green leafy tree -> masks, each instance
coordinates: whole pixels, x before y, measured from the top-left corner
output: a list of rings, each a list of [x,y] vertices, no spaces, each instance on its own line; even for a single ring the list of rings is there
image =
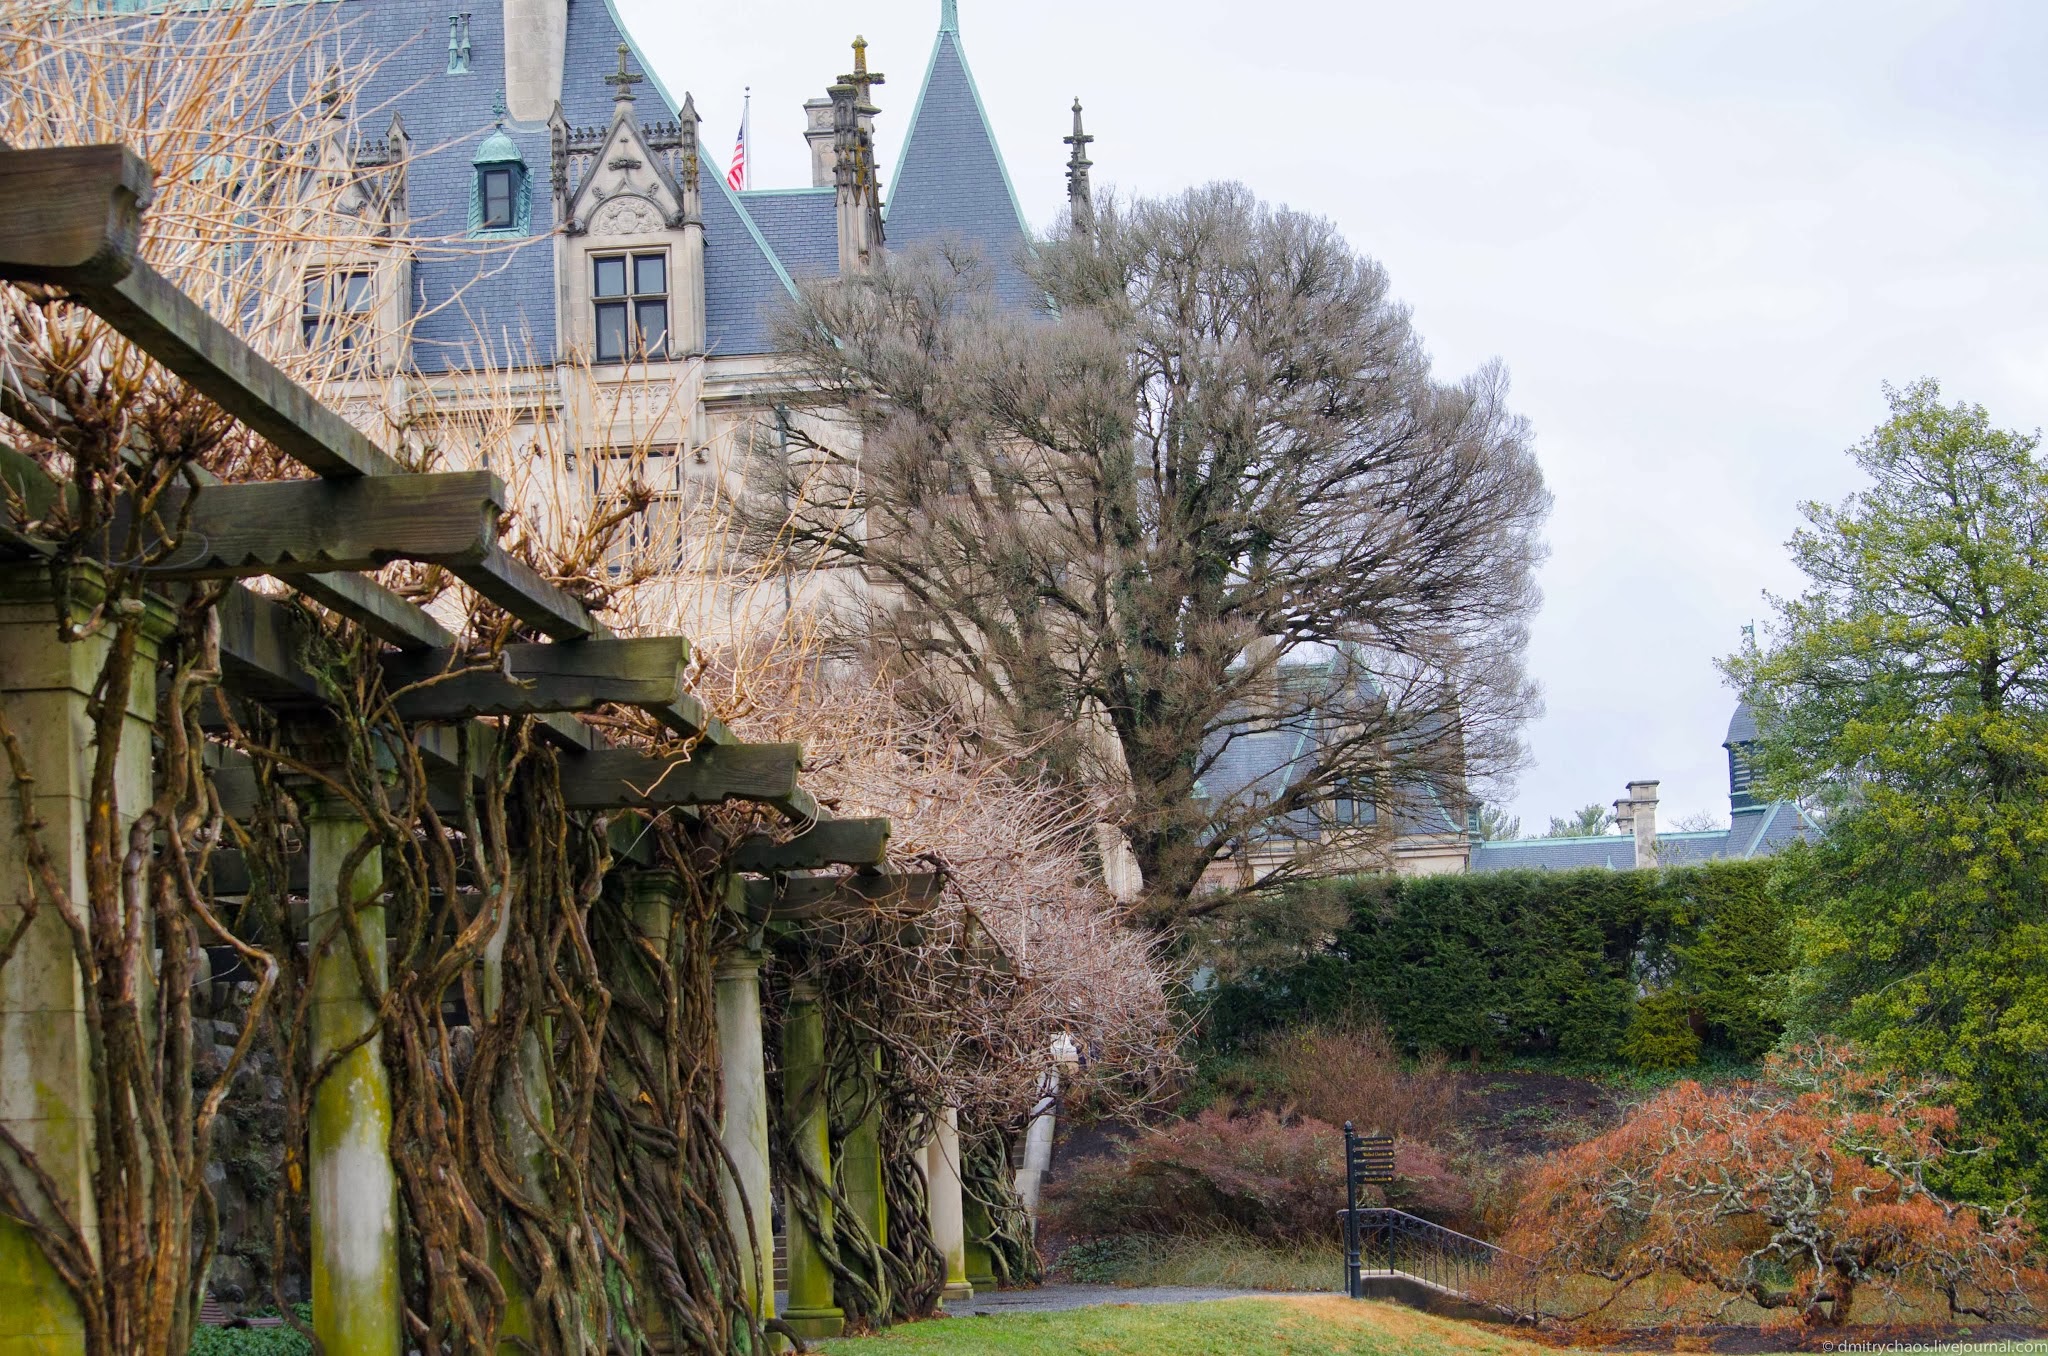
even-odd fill
[[[1605,807],[1597,803],[1587,805],[1568,818],[1552,817],[1545,836],[1553,838],[1596,837],[1606,834],[1614,824],[1613,814]]]
[[[1489,804],[1482,807],[1479,823],[1480,838],[1485,841],[1510,841],[1521,838],[1521,821],[1519,817],[1511,815],[1503,808]]]
[[[1778,884],[1795,910],[1796,969],[1787,1011],[1796,1028],[1853,1035],[1887,1060],[1951,1078],[1966,1131],[1996,1142],[1987,1154],[1947,1165],[1954,1185],[1971,1196],[2048,1195],[2048,681],[2048,477],[2037,457],[2038,437],[1995,429],[1981,406],[1944,404],[1933,381],[1888,391],[1893,417],[1851,452],[1871,484],[1838,506],[1811,503],[1790,548],[1809,585],[1798,597],[1777,600],[1768,646],[1739,653],[1725,667],[1755,707],[1764,736],[1758,771],[1771,791],[1813,797],[1829,815],[1825,840],[1785,857]]]

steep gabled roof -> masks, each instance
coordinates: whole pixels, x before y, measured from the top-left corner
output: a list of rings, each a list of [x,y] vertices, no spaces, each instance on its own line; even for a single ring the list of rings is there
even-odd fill
[[[1027,309],[1044,303],[1016,261],[1031,236],[962,46],[954,6],[948,2],[921,92],[913,111],[886,218],[888,245],[897,249],[952,237],[978,246],[994,272],[997,294],[1005,303]]]

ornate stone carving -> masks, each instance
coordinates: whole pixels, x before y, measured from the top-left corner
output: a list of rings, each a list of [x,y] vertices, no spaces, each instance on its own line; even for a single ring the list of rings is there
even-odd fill
[[[664,215],[654,204],[643,197],[622,195],[605,202],[593,215],[589,231],[596,235],[634,235],[658,232],[664,228]]]

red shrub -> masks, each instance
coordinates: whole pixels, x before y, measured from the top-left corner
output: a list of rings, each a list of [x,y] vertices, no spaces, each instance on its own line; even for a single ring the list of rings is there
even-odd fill
[[[1894,1297],[1907,1289],[1943,1295],[1954,1312],[1996,1318],[2030,1310],[2029,1232],[2015,1208],[1992,1214],[1940,1199],[1923,1185],[1927,1170],[1947,1153],[1956,1113],[1930,1100],[1937,1088],[1861,1070],[1843,1047],[1818,1044],[1772,1060],[1760,1082],[1712,1090],[1682,1082],[1648,1103],[1619,1128],[1554,1157],[1535,1177],[1505,1244],[1542,1277],[1594,1277],[1604,1304],[1637,1282],[1668,1278],[1742,1298],[1799,1323],[1840,1325],[1865,1289]]]
[[[1129,1234],[1204,1234],[1227,1230],[1278,1242],[1332,1241],[1338,1234],[1337,1212],[1344,1204],[1341,1130],[1307,1118],[1285,1119],[1268,1111],[1234,1118],[1226,1109],[1212,1108],[1196,1117],[1148,1130],[1116,1157],[1083,1163],[1048,1192],[1048,1221],[1062,1233],[1078,1236]],[[1403,1142],[1396,1147],[1400,1179],[1388,1193],[1390,1204],[1437,1218],[1460,1218],[1470,1205],[1470,1195],[1429,1147]]]

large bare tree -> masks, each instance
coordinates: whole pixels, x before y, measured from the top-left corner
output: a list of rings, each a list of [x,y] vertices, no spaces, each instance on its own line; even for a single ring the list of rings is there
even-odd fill
[[[1049,304],[1037,315],[999,308],[982,262],[961,250],[902,256],[871,272],[810,286],[780,331],[790,370],[788,448],[756,498],[764,524],[819,566],[856,566],[874,587],[853,591],[859,631],[879,649],[979,701],[993,729],[1036,742],[1049,768],[1123,827],[1145,878],[1145,913],[1160,923],[1211,907],[1196,891],[1209,864],[1281,837],[1309,850],[1261,856],[1299,870],[1323,847],[1376,843],[1432,805],[1462,825],[1471,782],[1511,770],[1535,695],[1522,666],[1548,494],[1498,367],[1440,383],[1380,267],[1354,251],[1328,221],[1264,205],[1240,185],[1215,185],[1168,200],[1103,204],[1088,227],[1040,242],[1026,262]]]

